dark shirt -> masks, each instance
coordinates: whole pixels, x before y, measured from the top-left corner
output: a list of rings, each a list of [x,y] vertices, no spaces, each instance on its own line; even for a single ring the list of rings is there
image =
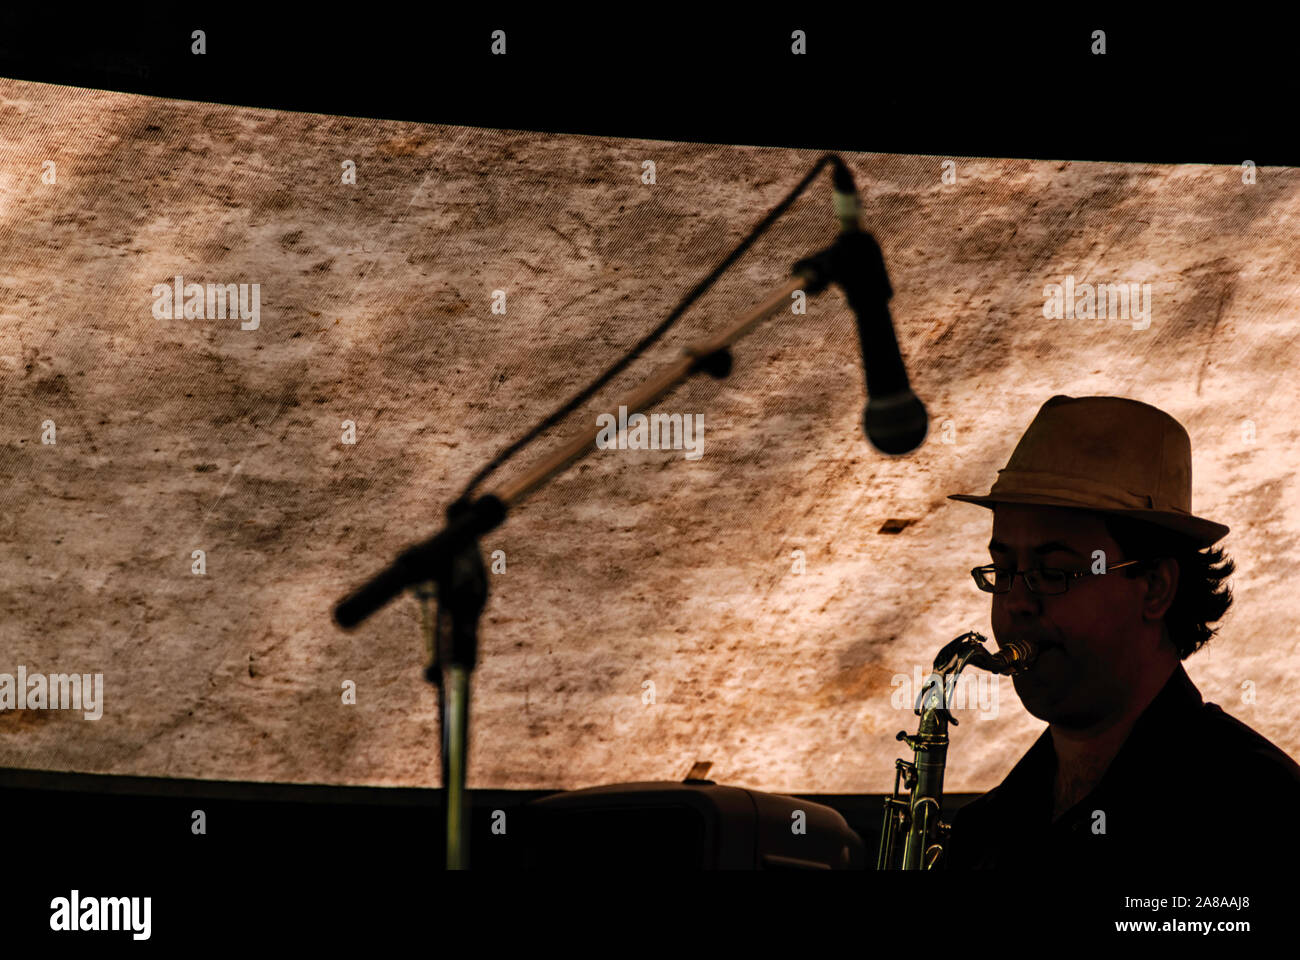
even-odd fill
[[[949,870],[1007,869],[1080,873],[1132,869],[1250,872],[1267,869],[1291,871],[1300,860],[1297,820],[1300,815],[1300,766],[1267,739],[1214,704],[1205,702],[1180,663],[1163,689],[1141,715],[1094,790],[1051,823],[1056,757],[1049,727],[997,787],[957,811],[943,860]]]

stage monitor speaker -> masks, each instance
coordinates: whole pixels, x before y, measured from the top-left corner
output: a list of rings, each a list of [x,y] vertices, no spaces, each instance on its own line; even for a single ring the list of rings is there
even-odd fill
[[[529,853],[527,866],[533,869],[640,869],[649,868],[691,870],[743,869],[778,870],[863,869],[863,842],[838,812],[828,806],[788,796],[770,794],[698,780],[682,782],[641,782],[603,786],[564,792],[533,800],[524,807]]]

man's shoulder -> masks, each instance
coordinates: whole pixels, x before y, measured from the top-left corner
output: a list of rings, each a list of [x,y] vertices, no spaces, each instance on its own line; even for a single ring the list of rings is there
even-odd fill
[[[1206,701],[1199,705],[1195,715],[1195,729],[1187,739],[1189,754],[1201,766],[1214,768],[1220,775],[1234,773],[1247,780],[1300,791],[1300,764],[1274,743],[1239,718],[1228,713],[1217,704]]]
[[[1004,788],[1000,785],[962,804],[952,816],[951,822],[954,829],[966,829],[975,824],[982,825],[1000,817],[1005,806],[1003,800]]]

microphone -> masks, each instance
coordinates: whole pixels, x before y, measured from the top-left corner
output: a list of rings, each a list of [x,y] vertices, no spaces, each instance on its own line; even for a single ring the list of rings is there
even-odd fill
[[[831,276],[839,283],[856,318],[868,397],[863,419],[866,436],[878,451],[892,455],[906,454],[920,446],[928,432],[928,414],[923,404],[911,389],[887,304],[893,293],[879,246],[870,234],[861,230],[859,222],[860,207],[855,182],[846,164],[835,156],[833,179],[833,206],[842,228],[838,242],[831,248]]]

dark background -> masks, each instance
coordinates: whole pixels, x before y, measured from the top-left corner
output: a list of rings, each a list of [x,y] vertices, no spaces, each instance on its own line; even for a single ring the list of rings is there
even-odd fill
[[[84,835],[121,838],[137,851],[160,851],[183,836],[192,856],[218,859],[229,854],[233,845],[241,850],[275,848],[281,855],[310,856],[323,844],[361,856],[389,856],[394,849],[416,850],[431,863],[445,863],[445,793],[440,789],[350,787],[58,773],[0,768],[0,790],[8,815],[36,836],[56,837],[64,825],[75,822]],[[474,870],[514,870],[527,868],[527,855],[515,841],[514,816],[529,801],[558,792],[541,790],[472,790],[471,861]],[[872,794],[818,795],[795,795],[836,809],[862,839],[870,869],[874,869],[882,817],[882,796]],[[944,794],[944,818],[946,822],[976,794]],[[494,810],[505,810],[510,831],[504,836],[491,834],[491,817]],[[192,812],[198,808],[205,812],[209,831],[204,837],[191,834]]]
[[[51,10],[0,14],[0,74],[16,78],[241,105],[414,121],[648,138],[927,154],[1134,161],[1290,164],[1295,162],[1294,116],[1297,87],[1291,31],[1261,12],[1201,19],[1175,11],[1163,16],[1117,15],[1092,6],[1077,12],[1036,10],[1030,15],[953,13],[919,4],[906,12],[882,13],[866,5],[839,13],[816,12],[812,5],[726,16],[692,7],[688,15],[660,9],[602,7],[591,13],[392,11],[334,17],[318,10],[288,19],[186,8],[151,14],[116,10],[70,16]],[[790,55],[790,33],[797,28],[807,32],[807,55]],[[507,33],[507,56],[489,54],[491,31]],[[190,54],[192,30],[206,31],[207,55]],[[1106,56],[1089,53],[1096,28],[1106,31]]]

